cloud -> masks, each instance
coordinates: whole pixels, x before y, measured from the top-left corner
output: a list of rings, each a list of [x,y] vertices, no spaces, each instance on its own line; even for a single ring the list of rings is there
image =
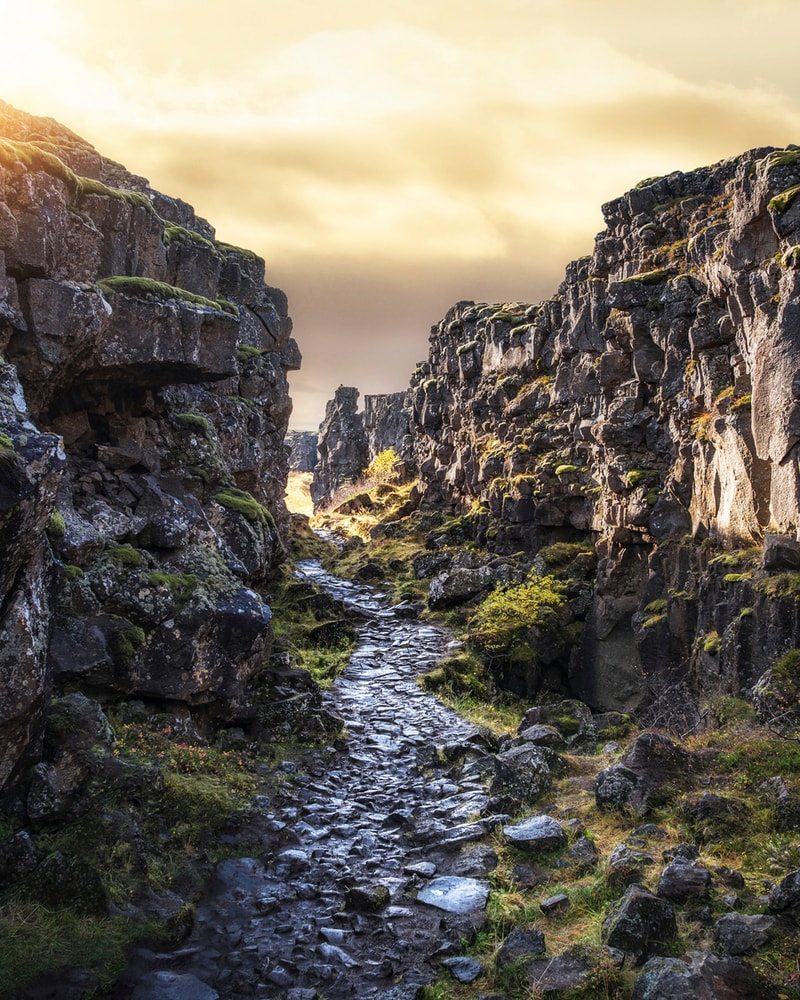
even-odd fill
[[[165,192],[188,200],[217,227],[221,239],[251,247],[266,257],[268,280],[287,289],[304,358],[304,371],[293,376],[300,414],[344,380],[370,392],[402,387],[426,350],[427,331],[456,299],[535,299],[553,293],[569,258],[591,251],[602,204],[648,176],[708,163],[760,144],[787,144],[800,136],[800,106],[794,96],[796,0],[713,0],[644,7],[636,0],[497,0],[491,11],[459,0],[342,0],[335,5],[312,0],[280,5],[259,0],[229,0],[224,12],[204,0],[140,0],[134,15],[124,0],[31,0],[3,9],[7,46],[0,72],[3,97],[30,111],[55,116]],[[753,45],[768,27],[769,45]]]

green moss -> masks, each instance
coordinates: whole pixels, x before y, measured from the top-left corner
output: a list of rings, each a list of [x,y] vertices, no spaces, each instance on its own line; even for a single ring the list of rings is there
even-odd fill
[[[725,575],[723,579],[725,584],[733,584],[752,579],[752,573],[747,572],[745,573],[730,573]]]
[[[577,557],[588,554],[594,555],[594,545],[590,542],[580,542],[576,543],[566,542],[559,542],[543,547],[536,553],[549,566],[563,566],[571,562]]]
[[[768,205],[769,212],[779,215],[785,213],[789,208],[799,193],[800,195],[800,183],[786,189],[771,199]]]
[[[636,274],[620,280],[623,283],[630,283],[655,284],[664,281],[672,275],[671,269],[662,268]]]
[[[634,469],[627,473],[626,477],[627,485],[632,488],[634,488],[644,481],[652,478],[658,474],[655,470],[644,468],[642,469]]]
[[[76,177],[77,185],[76,198],[79,199],[86,196],[93,195],[105,197],[123,202],[133,208],[142,208],[157,219],[159,218],[148,196],[144,193],[127,189],[119,189],[110,187],[96,179],[81,177]]]
[[[248,249],[243,248],[227,243],[220,241],[216,241],[215,245],[217,250],[226,254],[234,254],[247,260],[254,261],[260,261],[261,259],[258,254]]]
[[[754,614],[754,609],[751,607],[743,607],[739,614],[739,620],[743,620],[750,617]]]
[[[112,295],[116,293],[137,297],[151,296],[162,301],[179,300],[189,305],[223,314],[238,319],[239,315],[238,306],[224,299],[211,300],[205,297],[171,285],[148,278],[116,275],[99,280],[95,284],[103,293]]]
[[[251,359],[260,357],[263,355],[263,351],[250,345],[244,344],[240,344],[237,350],[237,354],[239,362],[244,362]]]
[[[565,604],[565,585],[553,576],[534,577],[524,584],[493,591],[481,605],[469,623],[468,639],[476,648],[498,653],[503,652],[515,659],[529,658],[531,654],[527,636],[532,628],[548,631],[556,628],[558,624],[558,609]]]
[[[188,412],[175,414],[174,420],[182,427],[201,433],[209,439],[213,434],[213,426],[207,418],[199,414]]]
[[[174,242],[190,243],[216,252],[216,247],[214,243],[194,231],[173,223],[167,222],[164,227],[164,234],[163,239],[165,246],[169,246]]]
[[[138,651],[145,641],[145,633],[140,627],[132,626],[115,634],[114,641],[115,650],[120,661],[126,668],[131,666],[135,659]]]
[[[752,398],[751,394],[745,394],[733,401],[730,407],[730,412],[734,412],[748,408],[750,408],[752,402]]]
[[[48,536],[52,539],[59,539],[64,537],[66,533],[66,525],[63,515],[57,511],[53,511],[49,516],[46,529]]]
[[[800,159],[800,150],[794,149],[786,149],[774,152],[767,157],[766,163],[767,169],[769,169],[780,166],[790,166],[796,164]]]
[[[226,487],[214,495],[213,499],[222,506],[243,515],[250,523],[260,523],[269,530],[275,530],[274,518],[269,510],[261,504],[248,492],[231,487]]]
[[[0,449],[10,450],[14,450],[14,445],[12,440],[9,436],[2,432],[0,432]]]
[[[456,349],[456,354],[460,356],[470,352],[477,346],[477,340],[472,340],[460,345]]]
[[[83,575],[83,570],[78,566],[71,564],[64,564],[64,576],[67,581],[77,579]]]
[[[666,612],[662,612],[653,614],[644,619],[641,626],[645,631],[656,627],[667,621],[668,616]]]
[[[800,245],[794,245],[787,250],[782,254],[779,255],[780,262],[783,267],[794,267],[800,264]]]
[[[112,547],[109,551],[109,557],[117,563],[124,566],[131,567],[140,567],[145,565],[146,561],[141,552],[129,544]]]
[[[555,470],[555,475],[559,476],[573,473],[578,471],[578,466],[571,464],[562,464],[557,466]]]
[[[721,645],[721,638],[715,630],[711,630],[703,639],[702,644],[702,648],[705,653],[712,655],[717,655]]]
[[[167,586],[178,604],[184,604],[191,597],[199,582],[198,577],[194,574],[178,574],[159,572],[153,572],[148,575],[148,582],[153,586]]]

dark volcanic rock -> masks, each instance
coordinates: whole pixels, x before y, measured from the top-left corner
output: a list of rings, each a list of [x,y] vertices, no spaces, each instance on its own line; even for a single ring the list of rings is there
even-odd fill
[[[719,956],[704,952],[691,952],[682,960],[671,958],[654,958],[647,962],[635,983],[632,1000],[696,1000],[701,997],[705,1000],[775,1000],[778,993],[759,977],[754,972],[746,963],[738,959]]]
[[[674,911],[669,903],[657,897],[640,885],[631,885],[624,897],[613,906],[603,924],[602,933],[603,940],[610,947],[619,949],[632,956],[636,962],[641,962],[669,946],[678,933]]]

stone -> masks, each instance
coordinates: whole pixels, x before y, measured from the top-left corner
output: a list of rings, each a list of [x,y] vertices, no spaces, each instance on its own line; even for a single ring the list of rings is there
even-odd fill
[[[667,737],[659,734],[647,732],[638,736],[632,747],[620,763],[600,772],[597,778],[595,794],[598,805],[616,808],[629,807],[644,816],[664,793],[665,787],[684,785],[691,772],[691,754]]]
[[[543,899],[540,904],[540,908],[543,914],[547,917],[556,917],[565,914],[570,908],[571,904],[568,896],[564,893],[560,893]]]
[[[453,876],[441,876],[433,879],[418,893],[417,900],[450,913],[459,914],[467,914],[474,910],[483,910],[487,903],[489,892],[489,883],[472,878]]]
[[[704,952],[689,952],[684,959],[656,957],[648,961],[635,981],[632,1000],[695,1000],[700,997],[710,1000],[777,1000],[777,991],[764,981],[745,963],[738,959]]]
[[[783,878],[779,884],[772,889],[769,895],[769,908],[775,912],[794,911],[800,908],[800,869],[791,872]]]
[[[495,795],[510,793],[525,802],[533,802],[550,789],[552,781],[551,771],[545,750],[533,744],[527,743],[495,755],[495,777],[491,786],[491,792]]]
[[[434,578],[429,587],[428,602],[430,609],[441,609],[462,603],[468,599],[490,588],[495,582],[494,572],[487,566],[482,566],[475,569],[457,569],[441,573]]]
[[[735,913],[729,913],[720,918],[714,926],[714,934],[721,953],[728,955],[741,955],[746,954],[766,944],[772,931],[777,925],[775,918],[765,915],[747,915]]]
[[[522,735],[533,726],[542,725],[551,727],[561,734],[566,743],[577,752],[594,753],[596,746],[596,730],[591,711],[587,705],[577,700],[566,700],[554,704],[535,706],[527,710],[518,728],[518,732]]]
[[[0,885],[7,887],[14,885],[23,880],[32,873],[46,856],[38,847],[34,839],[29,832],[23,830],[17,832],[0,844]]]
[[[631,885],[622,899],[612,906],[602,925],[602,939],[610,948],[617,948],[629,955],[639,964],[669,945],[677,935],[677,925],[674,911],[668,902],[654,895],[641,885]]]
[[[545,953],[546,949],[544,934],[540,931],[535,929],[526,929],[515,927],[504,940],[496,956],[496,965],[499,969],[525,959],[532,958]]]
[[[329,503],[337,490],[346,484],[355,482],[361,475],[369,462],[369,449],[361,415],[357,412],[358,390],[353,387],[340,386],[336,391],[334,398],[327,403],[325,417],[320,427],[317,445],[318,457],[311,486],[311,495],[316,510]]]
[[[449,970],[454,979],[461,983],[467,984],[472,982],[480,976],[484,970],[480,963],[471,958],[461,956],[457,957],[446,958],[442,961],[442,965]]]
[[[566,858],[579,868],[592,868],[596,866],[599,859],[597,849],[592,839],[586,836],[580,836],[566,853]]]
[[[375,912],[386,906],[390,900],[390,889],[384,885],[375,886],[355,886],[348,889],[345,894],[345,908],[366,912]]]
[[[181,974],[168,971],[159,971],[146,974],[135,987],[131,996],[131,1000],[218,1000],[219,993],[201,981],[194,975],[189,973]]]
[[[546,815],[538,815],[530,818],[519,823],[503,827],[503,834],[507,842],[517,847],[530,851],[545,851],[557,849],[566,846],[567,838],[563,828],[558,821]]]
[[[711,883],[711,874],[707,869],[693,861],[688,861],[683,858],[677,858],[661,871],[658,884],[657,895],[673,902],[684,903],[691,899],[702,899],[707,897]]]
[[[549,958],[537,960],[526,965],[526,973],[531,986],[537,994],[546,997],[559,996],[573,990],[578,990],[585,986],[595,963],[578,948],[569,952]]]

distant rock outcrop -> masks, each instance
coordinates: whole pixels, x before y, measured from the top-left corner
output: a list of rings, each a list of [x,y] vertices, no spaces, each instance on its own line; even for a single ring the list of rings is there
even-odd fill
[[[253,254],[217,241],[212,228],[184,202],[166,197],[50,119],[32,118],[0,103],[0,548],[0,786],[37,751],[43,707],[53,694],[79,688],[105,701],[133,697],[188,705],[201,718],[247,719],[250,680],[271,650],[270,610],[257,591],[283,557],[287,461],[283,443],[291,405],[285,373],[301,363],[284,294],[264,283],[264,262]]]
[[[399,458],[409,462],[413,461],[413,439],[410,432],[409,415],[409,396],[407,392],[364,396],[364,414],[357,411],[358,389],[340,386],[327,405],[325,418],[319,429],[318,446],[318,461],[310,493],[317,509],[327,505],[339,487],[356,482],[376,455],[385,450],[393,449]]]
[[[288,431],[285,442],[290,451],[289,456],[289,469],[293,472],[313,472],[317,462],[317,442],[318,436],[315,432],[307,431]]]
[[[327,403],[325,417],[319,429],[318,446],[318,461],[311,486],[311,496],[316,508],[326,505],[340,486],[355,483],[370,461],[369,448],[362,417],[357,407],[359,393],[357,388],[341,386],[336,390],[334,398]]]

